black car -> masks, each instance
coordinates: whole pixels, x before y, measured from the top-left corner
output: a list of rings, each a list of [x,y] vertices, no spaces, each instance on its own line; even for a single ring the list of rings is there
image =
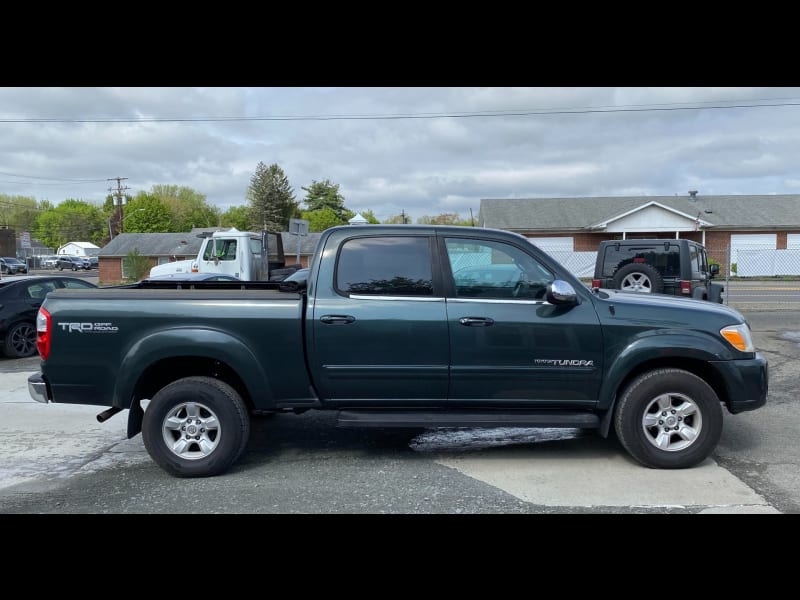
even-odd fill
[[[91,269],[91,263],[87,257],[73,256],[67,256],[61,255],[57,265],[58,270],[61,271],[65,268],[75,271],[80,269],[89,270]]]
[[[22,261],[16,258],[10,257],[0,257],[0,272],[4,274],[12,275],[20,273],[26,274],[28,271],[27,265]]]
[[[97,286],[81,279],[63,276],[26,276],[13,279],[0,280],[0,337],[2,351],[8,358],[19,358],[33,355],[36,350],[36,318],[38,310],[47,294],[55,289],[68,288],[79,289],[96,288]]]
[[[592,287],[644,293],[655,293],[687,297],[721,303],[724,286],[710,280],[719,273],[719,265],[709,263],[705,246],[687,239],[629,239],[602,241],[598,250]]]

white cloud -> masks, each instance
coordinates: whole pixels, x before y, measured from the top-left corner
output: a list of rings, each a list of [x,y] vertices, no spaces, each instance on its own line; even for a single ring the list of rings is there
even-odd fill
[[[796,193],[800,185],[795,166],[800,162],[800,107],[775,107],[554,115],[387,120],[112,123],[0,123],[0,172],[46,178],[101,179],[122,176],[132,190],[147,189],[156,182],[193,187],[222,208],[244,203],[249,180],[259,161],[280,164],[300,200],[311,181],[327,179],[339,184],[348,207],[373,210],[380,219],[404,211],[415,217],[455,211],[466,218],[482,198],[540,196],[669,195],[697,188],[702,193]],[[578,110],[592,107],[701,106],[768,98],[800,98],[800,88],[608,88],[0,88],[0,119],[145,117],[180,118],[295,115],[384,115],[494,111]],[[0,193],[32,196],[57,202],[70,197],[102,202],[110,182],[84,183],[25,178],[0,174]]]

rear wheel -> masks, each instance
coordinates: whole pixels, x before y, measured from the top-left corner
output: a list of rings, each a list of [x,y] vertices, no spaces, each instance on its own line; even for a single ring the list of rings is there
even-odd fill
[[[3,349],[6,356],[10,358],[20,358],[32,356],[36,350],[36,330],[32,323],[18,323],[9,330],[6,335]]]
[[[616,432],[625,449],[640,463],[652,468],[684,468],[696,465],[709,456],[716,446],[721,436],[723,417],[719,399],[714,391],[705,381],[693,374],[683,370],[670,368],[651,371],[638,376],[624,391],[618,402],[614,419]]]
[[[225,471],[239,458],[248,441],[250,422],[247,408],[239,395],[232,387],[221,381],[207,377],[188,377],[174,382],[161,389],[152,399],[145,412],[142,425],[142,434],[145,447],[153,460],[168,473],[177,477],[201,477],[217,475]]]

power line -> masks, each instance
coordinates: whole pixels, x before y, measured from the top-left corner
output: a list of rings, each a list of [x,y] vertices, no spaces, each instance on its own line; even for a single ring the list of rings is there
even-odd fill
[[[76,181],[70,182],[68,181],[57,183],[32,182],[28,181],[18,181],[0,180],[0,183],[3,183],[15,185],[21,185],[44,186],[64,186],[70,183],[79,185],[82,184],[97,183],[92,181]],[[106,181],[104,180],[97,180],[100,181]]]
[[[30,179],[40,179],[65,182],[76,182],[93,183],[107,181],[107,179],[85,179],[63,178],[28,175],[18,174],[0,171],[0,175],[25,178]]]
[[[0,118],[0,123],[187,123],[232,122],[287,121],[334,121],[357,120],[392,120],[452,118],[483,118],[564,115],[619,113],[663,112],[734,109],[770,107],[793,107],[800,106],[800,102],[781,102],[779,103],[755,103],[722,105],[718,104],[700,106],[642,105],[648,107],[636,108],[634,104],[629,107],[608,107],[573,109],[544,109],[459,112],[357,115],[293,115],[222,117],[146,117],[130,118],[124,117],[90,118]]]

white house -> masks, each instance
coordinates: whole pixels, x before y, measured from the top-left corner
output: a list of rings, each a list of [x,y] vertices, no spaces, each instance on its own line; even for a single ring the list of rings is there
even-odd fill
[[[57,253],[59,255],[88,256],[93,256],[98,254],[100,248],[92,243],[88,242],[69,242],[63,245],[58,248]]]

